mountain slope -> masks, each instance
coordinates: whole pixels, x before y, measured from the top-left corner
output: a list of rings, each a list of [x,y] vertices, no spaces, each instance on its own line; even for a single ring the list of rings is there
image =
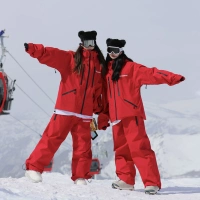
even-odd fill
[[[147,116],[147,120],[145,121],[147,133],[151,141],[152,147],[156,154],[161,176],[162,178],[179,177],[200,177],[200,160],[198,154],[200,149],[199,145],[200,137],[200,117],[198,113],[200,99],[194,99],[186,102],[185,104],[181,102],[174,102],[170,104],[161,105],[145,102],[145,107]],[[30,154],[41,137],[38,135],[41,134],[49,121],[49,118],[40,113],[28,113],[22,114],[20,113],[14,116],[22,122],[36,131],[34,132],[10,116],[1,116],[0,120],[0,163],[0,177],[21,177],[24,175],[23,166],[25,160]],[[111,126],[105,131],[98,131],[99,137],[93,141],[93,157],[99,156],[102,166],[101,174],[97,176],[100,179],[109,178],[116,179],[115,171]],[[71,137],[69,133],[69,136],[59,149],[54,158],[54,164],[53,171],[71,175]]]

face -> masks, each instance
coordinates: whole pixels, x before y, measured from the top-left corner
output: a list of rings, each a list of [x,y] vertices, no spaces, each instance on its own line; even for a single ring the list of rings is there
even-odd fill
[[[112,52],[112,53],[109,54],[110,58],[113,59],[117,59],[115,58],[120,57],[118,56],[122,54],[122,52],[121,52],[117,54],[116,54]]]
[[[109,55],[111,59],[115,59],[121,55],[123,50],[122,48],[114,46],[108,46],[107,48],[107,52]]]
[[[89,50],[93,50],[95,48],[91,46],[88,47],[84,47],[83,45],[81,45],[84,49]]]

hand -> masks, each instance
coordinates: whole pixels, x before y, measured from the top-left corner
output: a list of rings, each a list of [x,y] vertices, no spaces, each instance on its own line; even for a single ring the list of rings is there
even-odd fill
[[[102,127],[101,126],[101,130],[106,130],[110,125],[110,123],[107,123],[107,125]]]
[[[185,79],[184,75],[180,80],[180,82],[185,80]]]
[[[94,117],[90,123],[90,127],[91,131],[96,131],[97,129],[97,124],[95,119]]]
[[[109,122],[109,118],[106,114],[100,113],[98,117],[98,129],[101,130],[106,130],[108,126],[109,127],[110,126]]]
[[[29,47],[27,43],[24,43],[25,50],[26,50],[27,52]]]

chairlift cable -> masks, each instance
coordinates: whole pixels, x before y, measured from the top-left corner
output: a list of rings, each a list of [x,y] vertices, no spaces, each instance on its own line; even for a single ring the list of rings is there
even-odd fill
[[[42,137],[42,135],[33,129],[29,126],[24,123],[20,120],[13,116],[14,115],[9,114],[11,117],[25,126],[37,134],[41,137]],[[69,146],[70,146],[68,143],[66,144]]]
[[[17,121],[19,122],[31,130],[37,134],[41,137],[41,134],[40,134],[29,126],[24,123],[15,117],[10,114],[9,115]]]
[[[51,101],[54,105],[55,103],[53,101],[44,91],[33,79],[24,69],[11,53],[8,51],[6,49],[3,42],[3,38],[8,36],[1,36],[4,34],[5,30],[3,31],[1,31],[0,44],[0,48],[2,52],[1,51],[0,60],[0,64],[3,64],[3,59],[6,58],[5,55],[7,52],[15,61],[27,75],[38,87]],[[46,114],[50,117],[51,117],[48,113],[33,100],[20,86],[15,83],[15,84],[29,99],[35,104]],[[31,130],[35,133],[41,137],[42,137],[42,135],[20,120],[15,117],[9,113],[9,114],[12,118],[20,123]],[[13,81],[12,78],[11,78],[7,75],[8,78],[12,81]],[[67,145],[69,145],[68,142]],[[5,60],[4,61],[5,63]],[[2,69],[3,71],[3,68]]]
[[[24,126],[28,128],[40,136],[41,139],[42,135],[33,129],[29,126],[24,123],[20,120],[13,116],[14,115],[9,114],[12,118],[24,125]],[[67,143],[66,142],[67,146],[70,146],[71,148],[71,145]]]
[[[44,112],[50,117],[51,117],[44,109],[31,98],[19,85],[15,83],[15,84],[27,97],[35,104]],[[8,76],[11,80],[12,80],[12,79]]]
[[[46,96],[55,106],[55,103],[49,96],[36,82],[35,80],[34,82],[34,80],[26,71],[22,66],[15,58],[7,49],[6,51],[15,61],[19,66],[26,74],[35,84]]]
[[[6,37],[7,37],[9,36],[4,36],[5,30],[1,30],[3,31],[0,31],[0,45],[1,51],[0,60],[0,64],[3,64],[3,59],[6,58],[6,53],[8,53],[16,62],[32,80],[43,92],[44,93],[49,97],[47,98],[50,98],[37,84],[30,76],[23,68],[20,64],[14,57],[14,56],[11,55],[4,45],[4,43],[3,39]],[[34,103],[44,112],[50,117],[50,115],[41,107],[23,90],[22,89],[20,86],[15,83],[20,90]],[[9,77],[10,80],[13,81],[8,75],[6,76]],[[1,70],[2,71],[4,71],[2,67]],[[53,102],[52,99],[51,101]]]

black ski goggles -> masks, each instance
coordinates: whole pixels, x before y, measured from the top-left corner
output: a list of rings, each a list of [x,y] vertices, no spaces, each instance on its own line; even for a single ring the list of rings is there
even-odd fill
[[[83,40],[83,46],[87,48],[90,46],[93,47],[95,46],[95,40]]]
[[[116,47],[112,46],[108,46],[107,49],[108,54],[114,53],[115,54],[119,54],[122,50],[123,52],[123,48]]]

